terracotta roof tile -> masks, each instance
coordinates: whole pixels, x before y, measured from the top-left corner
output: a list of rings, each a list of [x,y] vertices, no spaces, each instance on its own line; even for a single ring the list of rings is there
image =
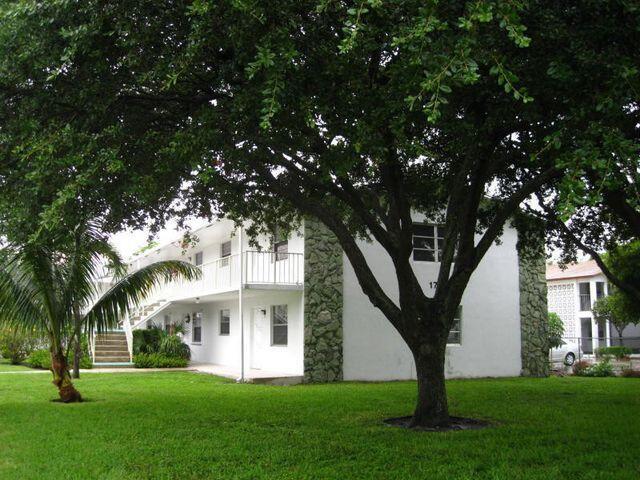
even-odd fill
[[[563,271],[557,264],[553,264],[547,265],[546,272],[546,280],[556,280],[576,278],[589,277],[601,274],[601,270],[600,269],[594,260],[585,261],[567,265]]]

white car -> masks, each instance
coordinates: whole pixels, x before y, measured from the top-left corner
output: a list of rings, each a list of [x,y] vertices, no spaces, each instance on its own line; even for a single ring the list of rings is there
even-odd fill
[[[551,353],[552,361],[557,362],[562,362],[566,365],[571,366],[579,357],[579,346],[577,343],[569,342],[562,341],[562,345],[560,347],[551,349]]]

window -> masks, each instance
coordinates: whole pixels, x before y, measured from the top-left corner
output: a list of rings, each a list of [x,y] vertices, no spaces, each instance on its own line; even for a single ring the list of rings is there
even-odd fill
[[[197,266],[199,266],[203,264],[203,252],[197,252],[195,255],[195,260],[194,264]]]
[[[273,251],[275,254],[275,260],[277,261],[286,260],[288,257],[288,239],[282,235],[280,229],[276,229],[273,238]]]
[[[287,305],[276,305],[271,307],[271,331],[272,329],[271,344],[273,345],[286,346],[288,343],[288,310]]]
[[[219,335],[230,335],[230,309],[224,309],[220,311],[220,322]]]
[[[579,291],[580,307],[580,311],[591,311],[591,305],[590,284],[588,281],[583,283],[579,283]]]
[[[193,313],[192,337],[192,343],[201,343],[202,339],[202,312]]]
[[[442,256],[442,250],[444,242],[445,226],[441,225],[414,224],[413,227],[414,232],[413,237],[413,261],[439,262]]]
[[[220,266],[228,266],[229,264],[229,258],[231,254],[231,242],[230,240],[221,244],[220,255],[222,259],[220,262]]]
[[[457,345],[461,345],[461,324],[462,310],[462,306],[459,306],[456,312],[453,323],[448,336],[447,344]]]
[[[164,328],[165,332],[169,334],[171,329],[171,319],[170,315],[164,315]]]
[[[605,295],[605,282],[596,282],[596,299],[600,299],[604,297]]]

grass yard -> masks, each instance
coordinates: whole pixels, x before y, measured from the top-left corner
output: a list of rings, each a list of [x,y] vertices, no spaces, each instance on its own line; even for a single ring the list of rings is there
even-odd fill
[[[410,413],[416,388],[413,382],[366,384],[352,383],[287,387],[238,385],[215,377],[184,372],[141,374],[86,374],[76,383],[89,402],[69,406],[49,401],[57,395],[46,375],[0,375],[0,479],[197,479],[206,478],[373,479],[636,479],[640,478],[640,384],[637,379],[607,378],[580,378],[461,380],[448,382],[452,414],[493,420],[499,425],[487,430],[440,433],[412,432],[382,425],[381,419]]]
[[[28,367],[21,365],[11,365],[8,359],[0,358],[0,372],[5,372],[24,371],[33,370]]]

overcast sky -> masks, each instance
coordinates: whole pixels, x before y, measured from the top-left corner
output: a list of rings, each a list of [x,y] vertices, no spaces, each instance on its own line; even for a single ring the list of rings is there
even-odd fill
[[[137,251],[149,243],[149,232],[146,228],[145,230],[128,230],[117,233],[110,238],[113,245],[126,260]],[[179,239],[184,232],[184,230],[177,231],[177,225],[175,221],[172,221],[167,224],[166,228],[162,230],[155,236],[154,240],[163,245]],[[209,222],[203,219],[196,219],[186,222],[193,231]]]

